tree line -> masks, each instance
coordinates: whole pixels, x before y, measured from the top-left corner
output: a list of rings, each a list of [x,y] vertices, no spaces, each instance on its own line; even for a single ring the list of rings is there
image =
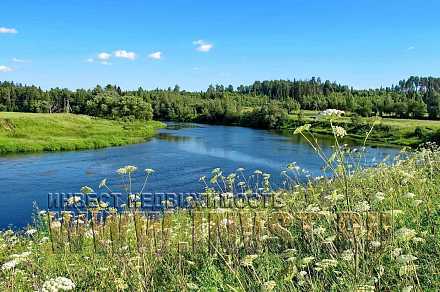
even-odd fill
[[[30,86],[12,82],[0,82],[0,111],[12,111],[45,113],[66,112],[115,119],[151,119],[229,124],[232,123],[265,128],[279,127],[288,114],[297,113],[301,110],[321,110],[332,108],[353,112],[362,116],[376,115],[386,117],[440,119],[440,78],[412,76],[405,80],[399,81],[397,85],[383,88],[369,89],[358,89],[327,80],[323,82],[319,77],[306,80],[282,80],[256,81],[250,85],[241,85],[235,88],[231,85],[210,85],[205,91],[193,92],[182,90],[177,85],[173,88],[148,90],[141,88],[134,90],[122,90],[119,86],[109,85],[102,87],[98,85],[92,89],[81,89],[73,90],[58,88],[44,90],[36,86]]]

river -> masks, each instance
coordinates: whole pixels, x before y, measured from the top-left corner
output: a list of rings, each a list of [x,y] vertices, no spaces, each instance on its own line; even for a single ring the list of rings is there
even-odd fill
[[[309,145],[299,136],[282,135],[277,132],[238,127],[203,125],[194,124],[188,125],[170,124],[168,128],[160,130],[156,136],[143,143],[95,150],[11,155],[0,157],[0,230],[9,227],[19,228],[30,224],[34,201],[40,208],[48,208],[48,193],[71,192],[78,192],[82,186],[88,185],[96,189],[103,178],[107,178],[109,186],[120,184],[120,179],[114,170],[126,165],[135,165],[140,169],[151,168],[155,170],[149,181],[147,188],[151,192],[192,192],[202,190],[202,185],[199,181],[199,177],[204,175],[209,176],[213,168],[220,167],[226,174],[242,167],[250,174],[257,169],[272,174],[274,184],[280,181],[280,172],[291,162],[296,162],[299,166],[308,170],[313,177],[321,175],[322,162]],[[368,148],[367,161],[372,164],[398,152],[396,148]],[[330,151],[331,142],[324,138],[321,145],[324,151]],[[136,176],[143,175],[140,171]]]

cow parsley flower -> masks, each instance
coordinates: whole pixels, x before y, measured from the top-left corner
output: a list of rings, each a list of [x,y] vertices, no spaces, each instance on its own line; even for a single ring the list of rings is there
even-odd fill
[[[364,201],[359,202],[355,207],[355,211],[360,212],[366,212],[370,210],[370,206],[368,202],[364,200]]]
[[[272,291],[274,290],[276,286],[276,282],[272,280],[270,281],[268,281],[264,283],[263,282],[262,291]]]
[[[242,261],[242,265],[245,266],[247,266],[248,267],[253,265],[253,261],[257,258],[258,258],[258,255],[247,255],[247,257],[246,255]]]
[[[6,262],[2,265],[2,269],[3,271],[7,271],[13,269],[19,264],[19,260],[15,259],[11,260],[7,262]]]
[[[91,187],[87,186],[83,186],[80,190],[80,192],[86,195],[89,194],[94,193],[94,191]]]
[[[25,233],[25,235],[31,236],[37,232],[37,230],[35,229],[28,229]]]
[[[150,168],[146,168],[145,170],[144,168],[144,172],[147,174],[151,174],[155,172],[154,170]]]
[[[62,277],[56,277],[58,278],[50,279],[48,280],[43,283],[42,291],[44,292],[63,291],[68,291],[73,290],[76,286],[73,281],[68,278]]]
[[[346,130],[342,127],[338,126],[334,126],[333,129],[334,134],[338,137],[342,138],[347,135],[347,134]]]
[[[396,237],[403,241],[409,241],[413,239],[416,235],[417,234],[415,230],[404,227],[396,231]]]

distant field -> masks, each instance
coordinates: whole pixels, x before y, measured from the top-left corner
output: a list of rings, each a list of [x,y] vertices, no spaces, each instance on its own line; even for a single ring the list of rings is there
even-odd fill
[[[380,118],[371,135],[369,140],[371,144],[389,144],[407,146],[413,146],[422,143],[427,135],[440,131],[440,121],[432,120],[401,119],[393,118]],[[334,122],[338,124],[342,124],[346,129],[348,133],[348,138],[355,139],[364,139],[366,130],[374,121],[376,117],[364,118],[360,118],[360,121],[363,127],[359,127],[359,125],[354,125],[352,119],[351,114],[347,112],[347,116],[343,117],[335,118]],[[323,134],[327,133],[331,133],[330,127],[322,125],[317,118],[320,112],[316,111],[303,111],[303,122],[312,124],[312,131]],[[290,120],[298,122],[298,115],[296,114],[289,115]],[[416,128],[420,128],[423,135],[415,135]]]
[[[72,150],[90,149],[121,145],[141,142],[154,135],[156,129],[162,127],[162,123],[154,121],[143,122],[145,121],[125,122],[101,119],[83,115],[63,114],[48,114],[28,113],[0,112],[0,153]]]

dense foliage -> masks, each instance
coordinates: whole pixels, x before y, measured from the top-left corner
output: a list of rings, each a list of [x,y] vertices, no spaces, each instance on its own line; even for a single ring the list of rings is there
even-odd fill
[[[328,81],[322,82],[318,77],[307,80],[289,80],[257,81],[248,86],[241,85],[235,89],[230,85],[226,87],[222,85],[210,86],[206,91],[198,92],[181,91],[178,86],[164,90],[145,90],[141,88],[134,91],[123,91],[117,86],[108,85],[104,88],[97,86],[93,89],[79,89],[74,91],[57,88],[45,90],[35,86],[29,86],[7,82],[0,82],[0,111],[13,111],[46,113],[51,112],[69,112],[116,119],[152,119],[183,121],[192,121],[227,124],[242,124],[268,128],[281,126],[284,122],[280,120],[288,114],[296,112],[300,109],[309,110],[321,110],[332,108],[354,112],[363,116],[392,116],[402,118],[425,118],[440,119],[440,78],[426,77],[411,77],[406,80],[400,81],[398,85],[385,88],[360,90]],[[278,116],[268,118],[264,116],[274,111]]]

